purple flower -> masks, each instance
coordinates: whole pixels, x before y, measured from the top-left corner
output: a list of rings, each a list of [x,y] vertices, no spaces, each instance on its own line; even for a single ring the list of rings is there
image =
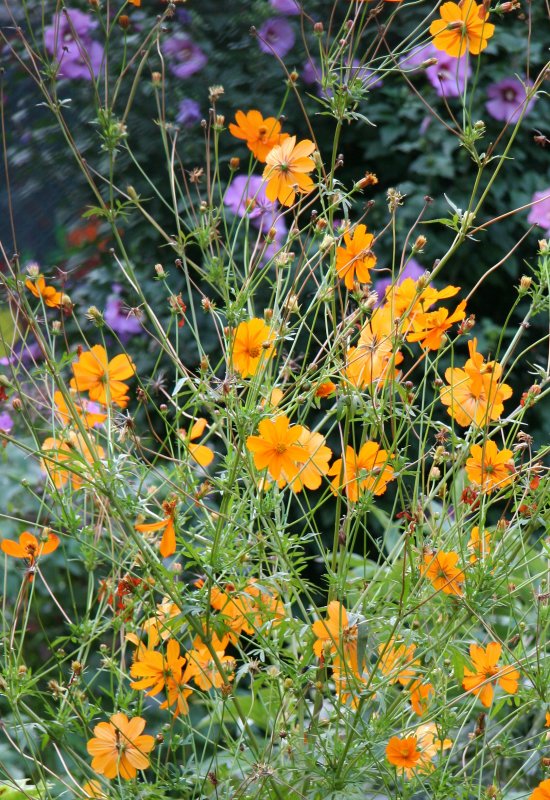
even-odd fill
[[[97,27],[97,22],[90,15],[75,9],[54,15],[52,24],[44,30],[44,40],[46,48],[56,59],[60,66],[60,76],[71,79],[85,79],[89,80],[98,75],[102,63],[104,52],[103,47],[97,42],[91,41],[90,32]]]
[[[400,60],[400,66],[405,69],[415,71],[419,69],[423,63],[430,59],[436,59],[438,63],[428,66],[425,70],[425,74],[439,96],[454,97],[460,96],[464,91],[466,80],[471,76],[471,69],[465,56],[461,58],[450,57],[445,53],[437,50],[432,43],[422,47],[417,48]]]
[[[487,95],[490,99],[486,104],[487,111],[497,120],[509,122],[518,117],[524,108],[527,115],[537,98],[533,97],[526,103],[527,96],[525,87],[521,81],[513,77],[509,77],[490,85],[487,89]],[[533,85],[528,82],[528,86]]]
[[[416,281],[427,271],[413,258],[411,258],[395,282],[395,286],[401,284],[405,279],[410,278]],[[382,278],[375,282],[374,288],[379,297],[379,305],[381,305],[387,290],[393,284],[392,277]]]
[[[304,64],[301,73],[301,77],[304,83],[309,85],[319,83],[320,71],[318,63],[315,59],[311,58]]]
[[[300,8],[296,0],[270,0],[270,4],[273,9],[278,12],[284,14],[293,15],[297,15],[301,13]]]
[[[0,358],[0,366],[6,366],[16,364],[21,364],[25,365],[36,364],[42,357],[42,350],[37,342],[33,342],[29,343],[29,339],[25,342],[19,340],[10,350],[10,355]]]
[[[258,43],[261,51],[267,53],[273,53],[282,58],[291,50],[295,42],[295,34],[293,28],[289,22],[282,18],[270,18],[264,22],[258,30]]]
[[[532,224],[539,224],[544,231],[546,235],[550,235],[550,186],[544,190],[534,193],[532,200],[533,205],[528,216],[528,222]]]
[[[105,306],[104,317],[106,323],[120,338],[124,342],[136,334],[140,333],[142,329],[139,318],[134,315],[130,314],[128,309],[125,310],[123,301],[120,296],[123,288],[118,284],[112,284],[112,294],[107,298]]]
[[[205,53],[185,34],[178,33],[165,40],[163,48],[164,54],[168,57],[170,70],[177,78],[184,79],[189,77],[202,69],[206,64],[208,59]]]
[[[176,116],[176,121],[183,125],[185,127],[190,127],[200,120],[202,116],[198,102],[189,98],[185,98],[179,103],[178,112]]]
[[[10,415],[6,412],[2,412],[0,415],[0,432],[9,433],[13,427],[13,421]]]
[[[283,217],[279,213],[278,203],[268,200],[265,193],[265,184],[260,176],[254,175],[250,176],[242,175],[237,175],[233,179],[225,195],[224,202],[235,215],[242,217],[246,215],[254,226],[265,234],[269,229],[273,228],[277,231],[276,238],[281,239],[287,232],[286,224]]]

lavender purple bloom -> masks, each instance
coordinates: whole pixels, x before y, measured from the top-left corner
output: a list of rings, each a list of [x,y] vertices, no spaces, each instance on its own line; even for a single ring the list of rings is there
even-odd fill
[[[545,231],[545,235],[550,235],[550,185],[546,189],[534,193],[532,200],[534,204],[531,208],[528,217],[529,224],[538,224]]]
[[[70,79],[84,79],[89,80],[98,75],[103,60],[104,52],[103,47],[99,43],[92,40],[90,34],[97,26],[97,22],[88,14],[76,9],[68,9],[54,16],[52,24],[44,30],[44,40],[47,51],[54,56],[60,65],[60,76]]]
[[[189,36],[183,33],[177,33],[171,37],[166,39],[163,46],[164,53],[168,60],[171,72],[178,78],[185,79],[198,72],[206,65],[208,59],[205,53],[192,40]]]
[[[284,14],[293,15],[297,15],[301,13],[297,0],[270,0],[270,4],[273,9],[278,12]]]
[[[526,104],[527,95],[526,88],[523,83],[516,78],[509,77],[490,85],[487,89],[487,95],[489,99],[486,104],[486,108],[490,115],[494,118],[500,121],[510,122],[518,118],[525,107],[525,115],[529,112],[536,100],[536,97],[532,97]]]
[[[283,18],[270,18],[263,23],[258,30],[258,43],[261,51],[270,54],[274,53],[281,58],[282,58],[291,50],[295,43],[295,33],[293,28],[287,20]]]
[[[189,98],[185,98],[179,103],[178,110],[176,117],[176,121],[183,125],[185,127],[190,127],[200,120],[202,116],[199,104],[197,101]]]
[[[0,432],[9,433],[12,429],[14,424],[12,419],[8,412],[2,412],[0,415]]]
[[[123,343],[133,336],[141,332],[142,328],[139,320],[136,316],[129,313],[127,309],[124,311],[124,303],[121,297],[122,287],[118,284],[112,284],[112,294],[107,298],[105,307],[104,316],[105,321],[114,332],[118,335]]]
[[[418,70],[423,63],[431,59],[437,59],[436,63],[425,68],[426,76],[438,95],[442,97],[456,97],[461,95],[464,91],[466,81],[471,75],[471,69],[465,56],[461,58],[450,57],[445,53],[437,50],[432,43],[415,49],[401,59],[400,66],[407,70]]]

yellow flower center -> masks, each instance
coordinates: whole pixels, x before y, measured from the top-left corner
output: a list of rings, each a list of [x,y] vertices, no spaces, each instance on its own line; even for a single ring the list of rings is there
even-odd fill
[[[250,358],[258,358],[260,355],[261,351],[261,347],[259,346],[252,346],[251,348],[250,346],[248,353]]]
[[[285,443],[279,442],[281,443],[276,444],[274,449],[276,453],[281,455],[285,453],[287,449],[287,445]]]

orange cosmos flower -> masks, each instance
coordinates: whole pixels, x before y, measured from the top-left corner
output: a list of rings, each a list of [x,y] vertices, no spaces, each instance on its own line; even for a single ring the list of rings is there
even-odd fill
[[[483,706],[490,707],[493,697],[493,686],[496,682],[506,693],[515,694],[518,688],[519,671],[510,666],[497,667],[497,663],[501,655],[502,648],[500,643],[492,642],[485,647],[474,644],[469,645],[470,656],[474,669],[464,668],[464,679],[462,685],[467,692],[471,692],[481,700]]]
[[[176,551],[175,517],[177,500],[173,500],[162,504],[163,511],[165,515],[164,519],[153,523],[143,524],[141,523],[134,526],[137,531],[144,533],[148,533],[162,530],[163,534],[159,548],[159,552],[163,558],[173,555]]]
[[[423,682],[420,678],[412,683],[409,690],[410,694],[410,700],[413,711],[421,717],[428,709],[434,694],[434,686],[429,682]]]
[[[42,444],[41,452],[45,457],[41,459],[41,467],[49,476],[56,488],[60,488],[70,481],[74,489],[79,489],[82,485],[84,480],[91,480],[93,476],[93,467],[97,461],[103,459],[105,455],[103,448],[94,442],[94,450],[92,451],[82,435],[71,431],[65,440],[48,437]]]
[[[317,620],[312,625],[312,630],[316,638],[313,646],[313,650],[316,656],[323,659],[330,655],[339,654],[353,672],[357,672],[357,649],[358,629],[356,624],[350,625],[348,614],[344,606],[339,601],[331,601],[327,607],[327,618],[323,620]]]
[[[39,557],[54,552],[59,545],[59,538],[54,534],[49,532],[46,539],[38,539],[28,531],[25,531],[20,534],[18,543],[7,539],[3,539],[0,546],[2,551],[10,557],[19,558],[27,560],[31,566],[35,564]]]
[[[179,435],[183,439],[192,458],[202,467],[208,466],[214,458],[214,453],[208,446],[191,443],[196,439],[203,435],[204,431],[207,426],[207,420],[203,418],[199,418],[193,424],[188,435],[185,429],[178,430]]]
[[[233,340],[231,355],[232,368],[244,378],[255,375],[275,353],[272,343],[276,338],[275,334],[263,320],[258,318],[254,318],[250,320],[241,322],[237,328]]]
[[[145,692],[149,696],[154,696],[164,689],[168,678],[181,678],[183,668],[186,658],[180,655],[180,645],[175,639],[169,639],[166,645],[166,654],[150,649],[142,649],[137,651],[137,660],[132,664],[130,671],[131,677],[137,679],[130,683],[131,688],[149,690]]]
[[[303,463],[299,467],[299,471],[294,479],[287,479],[294,492],[298,493],[305,487],[311,490],[317,490],[321,485],[323,476],[328,474],[329,462],[332,456],[332,450],[325,445],[325,439],[319,432],[312,432],[303,427],[297,443],[303,448]]]
[[[335,392],[337,387],[332,381],[326,381],[317,385],[315,392],[315,397],[321,398],[325,398],[329,396]]]
[[[394,324],[390,309],[386,306],[375,310],[361,332],[357,346],[349,348],[346,354],[345,376],[355,388],[363,388],[367,386],[380,385],[397,375],[396,367],[404,360],[401,352],[395,349],[393,339],[395,332]]]
[[[248,450],[253,453],[253,457],[256,468],[260,471],[267,468],[269,474],[278,484],[280,488],[297,477],[299,465],[308,460],[308,453],[299,442],[304,430],[299,424],[291,426],[289,418],[284,414],[272,420],[264,419],[259,423],[258,430],[259,436],[248,436],[246,443]]]
[[[511,387],[499,381],[502,371],[501,365],[496,362],[485,363],[483,355],[476,351],[477,339],[468,342],[470,356],[463,369],[451,368],[445,372],[445,380],[451,385],[440,390],[440,398],[443,404],[448,406],[447,413],[460,425],[465,427],[474,424],[478,426],[486,425],[490,421],[499,419],[504,409],[503,402],[512,395]]]
[[[339,246],[336,252],[336,268],[339,279],[344,279],[345,285],[349,290],[353,289],[356,280],[361,283],[370,283],[370,270],[376,265],[376,256],[372,253],[371,246],[374,238],[373,234],[368,233],[365,224],[360,224],[355,227],[353,234],[348,230],[344,235],[345,247]]]
[[[79,399],[73,398],[74,407],[76,412],[83,422],[85,426],[90,428],[102,423],[106,420],[107,415],[100,412],[100,406],[84,399]],[[56,412],[61,421],[65,425],[69,425],[73,421],[72,411],[67,404],[63,395],[60,391],[56,391],[53,397],[56,408]]]
[[[315,144],[311,141],[306,139],[296,143],[296,137],[292,136],[273,148],[266,157],[266,166],[263,173],[263,178],[266,183],[266,197],[272,201],[278,200],[284,206],[292,206],[295,200],[296,192],[303,193],[310,193],[314,188],[314,183],[309,175],[315,168],[315,162],[309,157],[315,151]]]
[[[382,674],[390,677],[390,683],[394,683],[398,682],[405,687],[415,676],[415,667],[419,666],[420,662],[414,659],[416,645],[394,644],[393,639],[389,646],[385,643],[380,644],[378,648],[379,654],[383,654],[379,663],[379,668]]]
[[[488,41],[494,34],[495,26],[487,21],[489,15],[482,4],[478,5],[472,0],[462,0],[458,4],[454,2],[447,2],[440,6],[441,19],[433,21],[430,27],[430,34],[434,37],[433,44],[437,49],[446,52],[449,56],[458,58],[464,55],[467,48],[471,54],[477,55],[487,47]]]
[[[229,129],[232,135],[238,139],[245,140],[249,149],[258,160],[265,164],[267,156],[272,149],[286,140],[289,135],[281,132],[281,124],[275,117],[264,118],[258,110],[250,110],[246,114],[239,110],[235,116],[237,124],[229,123]]]
[[[478,559],[487,557],[490,552],[490,533],[485,530],[482,537],[478,526],[476,526],[472,529],[470,539],[467,546],[471,554],[469,559],[471,564],[478,561]]]
[[[356,502],[360,494],[366,491],[371,491],[376,497],[386,492],[387,485],[393,478],[394,470],[388,463],[390,457],[386,451],[381,449],[379,444],[368,440],[361,448],[357,455],[351,446],[346,447],[345,458],[337,459],[327,474],[335,476],[332,482],[333,492],[336,494],[342,488],[351,502]]]
[[[176,705],[174,716],[188,713],[187,697],[192,693],[191,689],[185,687],[183,677],[183,670],[186,660],[180,653],[180,644],[173,639],[169,639],[166,646],[165,655],[149,648],[138,647],[136,658],[130,669],[131,676],[139,679],[130,683],[131,688],[149,690],[145,692],[149,696],[154,696],[164,689],[167,699],[159,707],[166,708]]]
[[[63,304],[63,294],[52,286],[46,286],[45,278],[41,275],[39,275],[34,279],[28,278],[25,282],[26,288],[37,298],[41,298],[46,306],[51,307],[60,308]]]
[[[386,748],[386,759],[393,765],[401,769],[413,770],[419,762],[421,756],[421,752],[418,747],[418,741],[415,735],[403,738],[395,736],[390,739]]]
[[[449,315],[448,309],[442,308],[429,312],[422,312],[415,315],[412,321],[413,332],[407,334],[407,341],[420,343],[421,347],[431,350],[435,350],[440,349],[445,332],[456,322],[465,318],[465,311],[466,301],[462,301],[457,307],[453,313]]]
[[[429,578],[436,590],[450,595],[463,596],[462,585],[465,579],[465,573],[456,566],[459,560],[459,555],[455,552],[446,552],[440,551],[432,554],[426,553],[424,556],[424,567],[420,569],[424,576]]]
[[[125,408],[129,402],[128,393],[128,386],[123,382],[135,374],[135,366],[129,357],[125,354],[120,354],[108,361],[105,349],[102,345],[94,345],[91,350],[82,352],[77,362],[72,365],[74,377],[70,382],[70,386],[80,392],[88,391],[90,399],[106,405],[110,402],[115,402],[120,408]]]
[[[530,796],[528,800],[550,800],[550,778],[541,782],[534,790]]]
[[[471,482],[478,485],[488,493],[506,486],[513,482],[515,470],[512,451],[508,449],[499,450],[495,442],[491,440],[486,440],[483,445],[474,444],[470,448],[471,457],[466,462],[466,473]]]
[[[187,666],[182,680],[187,683],[192,678],[198,687],[206,691],[212,688],[219,688],[224,685],[224,681],[232,681],[235,664],[233,657],[224,655],[229,639],[228,635],[221,640],[214,634],[211,639],[211,649],[217,654],[215,659],[211,651],[198,636],[193,644],[194,649],[187,652]],[[225,676],[221,673],[218,664],[222,666]]]
[[[112,715],[109,722],[102,722],[95,726],[94,731],[95,737],[88,741],[87,746],[88,753],[93,756],[92,769],[110,779],[120,776],[126,780],[134,778],[139,770],[147,769],[151,764],[147,755],[154,747],[154,738],[149,735],[141,735],[146,723],[142,717],[135,717],[130,719],[123,713],[119,712]]]

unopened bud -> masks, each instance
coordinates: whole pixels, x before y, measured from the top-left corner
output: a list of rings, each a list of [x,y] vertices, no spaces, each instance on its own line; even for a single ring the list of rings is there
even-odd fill
[[[322,35],[324,31],[324,27],[322,22],[319,21],[314,23],[313,27],[313,31],[315,35]]]
[[[95,324],[99,327],[103,326],[104,322],[103,315],[99,309],[95,306],[90,306],[87,311],[85,315],[87,319]]]
[[[13,411],[20,411],[22,408],[22,402],[20,398],[16,397],[12,399],[12,403],[11,403]]]
[[[421,68],[425,69],[429,67],[437,65],[438,61],[438,59],[434,57],[427,59],[420,64]]]
[[[154,267],[155,272],[158,278],[165,278],[167,274],[163,267],[160,263],[156,263]]]
[[[162,81],[162,76],[161,72],[155,71],[153,71],[151,77],[153,86],[156,87],[160,86]]]
[[[240,166],[240,158],[236,157],[234,157],[230,159],[229,164],[231,170],[234,171],[238,170]]]
[[[128,15],[120,15],[118,19],[118,23],[120,27],[124,30],[128,29],[130,25],[130,19]]]
[[[52,322],[51,330],[53,335],[58,335],[60,334],[62,329],[60,320],[56,320]]]
[[[132,200],[137,201],[139,198],[139,196],[135,189],[132,185],[130,185],[126,187],[126,192],[127,194]]]
[[[531,277],[523,275],[520,280],[519,290],[520,294],[526,293],[531,287],[533,281]]]
[[[298,72],[294,71],[292,71],[289,75],[289,81],[292,83],[296,83],[298,80],[299,76]]]

